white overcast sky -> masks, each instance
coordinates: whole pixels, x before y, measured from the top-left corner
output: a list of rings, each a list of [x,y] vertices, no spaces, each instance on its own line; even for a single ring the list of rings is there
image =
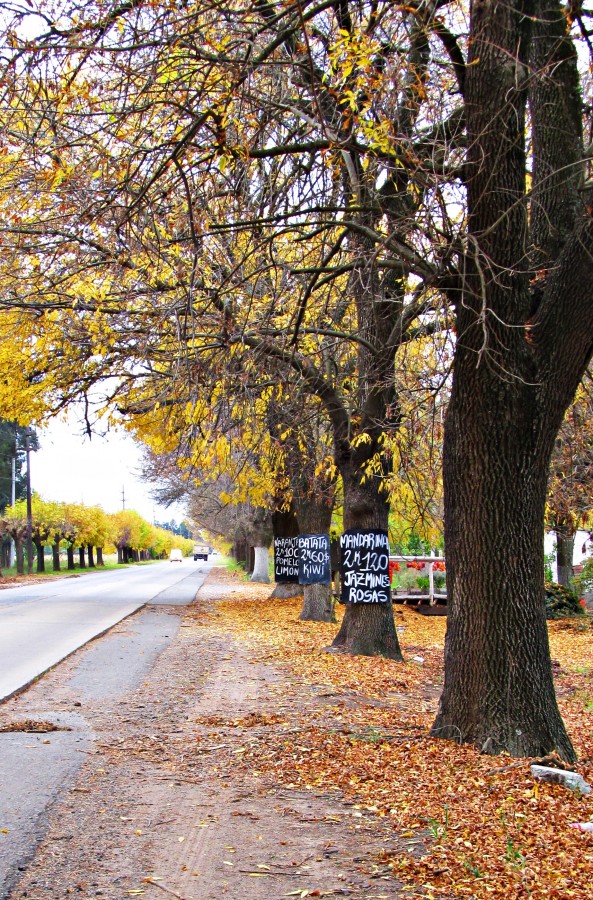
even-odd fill
[[[125,508],[137,510],[147,521],[181,521],[185,514],[184,508],[177,504],[167,508],[157,504],[150,497],[150,485],[141,481],[138,475],[142,452],[129,435],[124,432],[111,431],[104,437],[98,434],[90,439],[82,433],[82,427],[73,416],[67,422],[53,420],[48,427],[38,429],[41,450],[31,455],[31,470],[32,488],[45,499],[68,502],[79,502],[89,505],[100,505],[107,513],[122,509],[122,488],[125,495]]]

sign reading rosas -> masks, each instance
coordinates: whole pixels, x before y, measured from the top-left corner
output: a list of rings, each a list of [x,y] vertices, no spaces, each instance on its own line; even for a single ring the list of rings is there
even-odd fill
[[[363,529],[350,529],[340,536],[341,603],[385,603],[390,601],[389,554],[389,544],[387,532],[383,530]]]
[[[299,579],[299,560],[298,537],[280,537],[274,539],[274,559],[275,581],[279,583],[298,583]]]
[[[330,539],[328,534],[302,534],[298,536],[299,558],[299,584],[331,584],[330,546]]]

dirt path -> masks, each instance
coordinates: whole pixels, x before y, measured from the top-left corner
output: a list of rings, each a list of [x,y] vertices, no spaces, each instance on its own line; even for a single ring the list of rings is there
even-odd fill
[[[186,900],[272,900],[286,897],[351,896],[376,900],[401,896],[391,875],[375,860],[383,847],[393,849],[397,839],[385,823],[345,802],[339,794],[320,794],[292,789],[288,778],[281,787],[241,761],[246,748],[281,732],[289,742],[298,742],[297,710],[328,713],[322,697],[310,686],[290,683],[280,671],[252,657],[247,648],[222,632],[214,604],[217,598],[251,588],[213,573],[198,594],[198,603],[189,610],[171,610],[171,615],[184,617],[177,637],[159,657],[143,685],[119,699],[94,698],[91,703],[77,688],[76,672],[88,651],[82,650],[12,702],[3,713],[16,719],[37,718],[70,709],[79,710],[94,731],[95,744],[87,751],[77,781],[50,811],[48,831],[9,899],[57,900],[63,896],[118,898],[140,896],[152,900],[174,896]],[[134,630],[134,617],[116,628],[115,635]]]

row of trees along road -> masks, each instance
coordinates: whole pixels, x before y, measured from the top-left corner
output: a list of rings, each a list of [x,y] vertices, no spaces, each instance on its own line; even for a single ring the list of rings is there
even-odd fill
[[[2,197],[2,416],[25,422],[104,389],[105,404],[119,411],[156,452],[181,450],[181,464],[198,469],[236,470],[233,442],[244,442],[241,470],[293,436],[302,453],[310,452],[300,426],[319,416],[331,458],[324,470],[341,483],[345,527],[386,528],[392,440],[403,420],[396,375],[415,358],[410,346],[453,332],[455,348],[444,440],[445,534],[450,605],[443,694],[432,734],[518,755],[575,755],[555,704],[543,601],[543,524],[549,461],[558,429],[591,357],[593,330],[592,234],[588,151],[582,133],[590,114],[575,47],[587,15],[578,4],[563,7],[554,0],[512,0],[506,5],[439,0],[408,3],[336,0],[172,3],[43,3],[31,0],[25,8],[6,4],[0,178]],[[349,606],[335,643],[355,651],[401,658],[389,605]],[[253,427],[270,406],[273,429]],[[260,411],[241,425],[241,415],[257,403]],[[23,349],[22,365],[13,366],[14,344]],[[440,379],[449,386],[445,357]]]
[[[106,513],[101,507],[46,501],[34,493],[32,500],[32,539],[36,550],[37,572],[45,572],[45,546],[51,546],[54,572],[61,569],[60,549],[66,548],[68,570],[75,569],[75,552],[80,568],[103,566],[103,552],[117,550],[119,564],[146,559],[165,558],[173,547],[180,548],[185,555],[189,555],[193,547],[192,541],[174,534],[169,530],[151,525],[133,510],[122,510],[115,513]],[[7,536],[15,541],[17,574],[24,574],[24,553],[28,527],[26,501],[20,501],[6,508],[0,519],[0,535]]]

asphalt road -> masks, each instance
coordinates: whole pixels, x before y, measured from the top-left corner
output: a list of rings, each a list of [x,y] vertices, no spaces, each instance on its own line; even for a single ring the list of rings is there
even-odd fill
[[[92,752],[95,737],[87,712],[96,700],[119,697],[135,689],[150,672],[155,661],[177,634],[180,618],[157,605],[159,594],[149,597],[162,587],[163,574],[151,570],[154,583],[145,589],[151,605],[135,614],[123,632],[109,632],[83,649],[74,673],[69,676],[67,683],[69,689],[79,700],[76,711],[67,702],[63,712],[36,707],[31,716],[37,721],[48,722],[63,730],[35,733],[14,729],[0,732],[0,900],[8,900],[12,895],[12,889],[46,831],[48,818],[54,804],[68,795],[87,752]],[[177,583],[165,588],[164,595],[182,597],[193,599],[197,586],[206,574],[203,568],[198,572],[178,567],[164,579],[177,578]],[[22,720],[18,713],[22,698],[16,697],[3,705],[9,722]],[[56,897],[64,895],[56,888]],[[55,673],[47,675],[50,682]]]
[[[4,700],[25,687],[40,675],[82,646],[146,604],[165,605],[185,605],[191,603],[211,566],[207,563],[184,559],[182,563],[164,562],[117,570],[103,571],[72,578],[49,580],[41,584],[31,584],[0,591],[0,701]]]

